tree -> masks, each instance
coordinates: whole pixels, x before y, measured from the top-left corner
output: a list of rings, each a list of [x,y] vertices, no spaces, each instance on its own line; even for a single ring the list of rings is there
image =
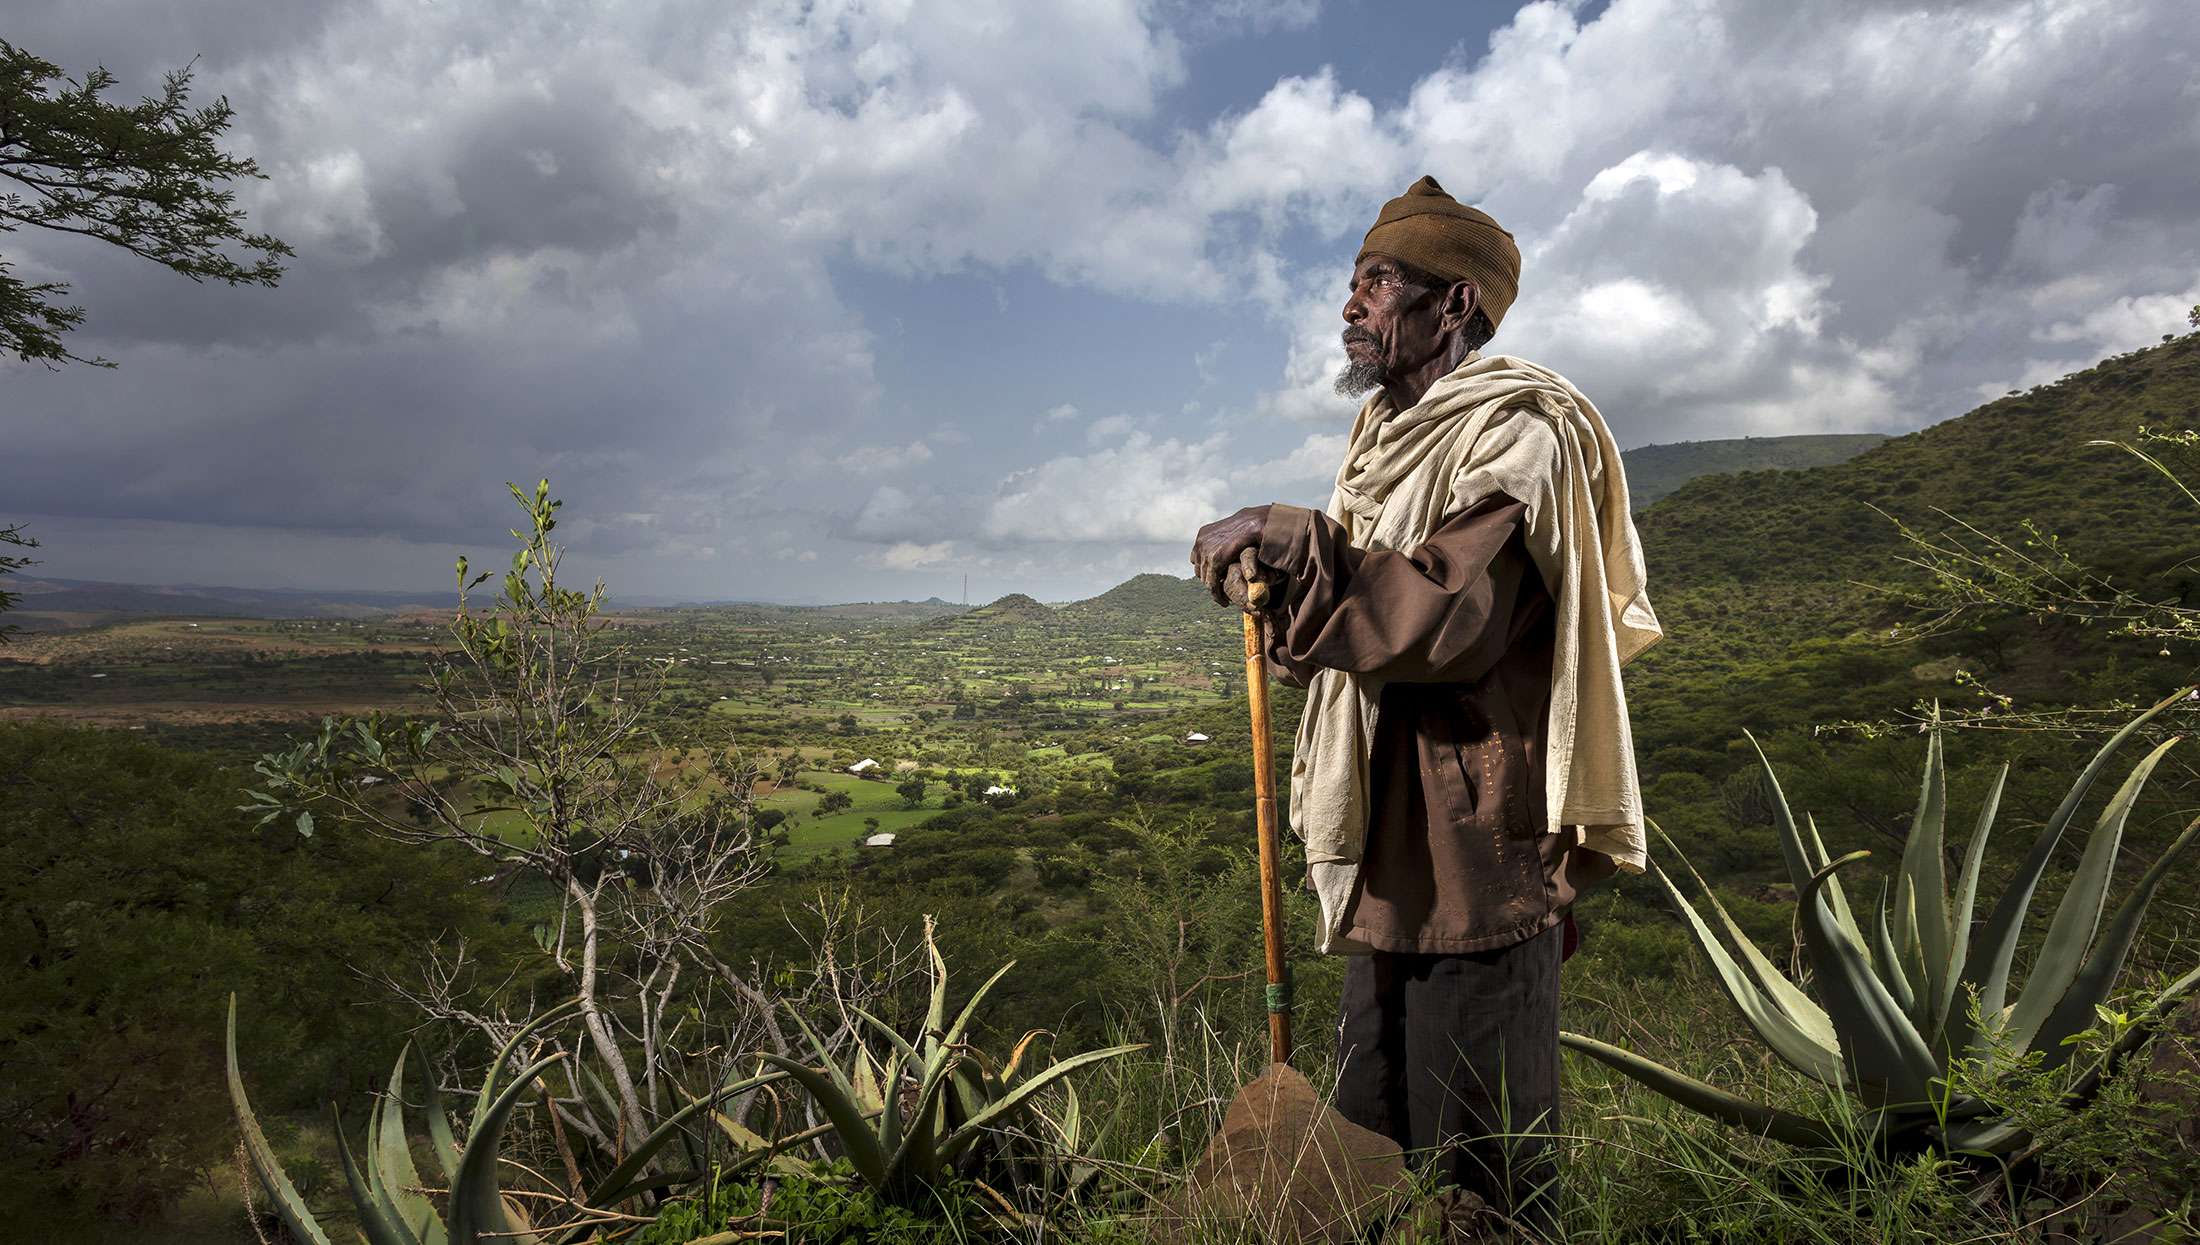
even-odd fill
[[[232,124],[233,110],[225,97],[198,109],[189,107],[190,67],[167,74],[161,94],[126,105],[102,98],[115,79],[101,67],[78,79],[66,78],[58,67],[0,39],[0,177],[13,184],[0,197],[0,235],[28,226],[89,237],[117,246],[195,281],[275,286],[293,249],[272,235],[249,233],[229,182],[265,178],[253,160],[228,155],[216,144]],[[111,367],[109,361],[72,354],[60,339],[84,321],[84,308],[63,303],[69,287],[59,282],[30,283],[13,276],[0,258],[0,353],[55,366],[67,360]],[[242,261],[229,254],[232,247],[248,253]]]
[[[925,795],[927,784],[921,777],[912,777],[896,785],[896,790],[908,808],[915,809],[921,805]]]
[[[471,602],[467,560],[459,559],[455,650],[431,669],[432,716],[414,720],[325,720],[319,736],[256,764],[265,789],[248,793],[264,825],[281,820],[312,836],[317,817],[407,844],[456,846],[539,888],[546,908],[535,931],[542,977],[571,1002],[572,1049],[589,1057],[589,1067],[562,1069],[563,1084],[547,1096],[554,1126],[600,1156],[610,1157],[724,1072],[692,1052],[744,1050],[760,1039],[777,1052],[791,1050],[777,1004],[749,970],[719,955],[712,940],[728,908],[766,868],[750,794],[762,772],[729,748],[707,750],[702,767],[655,764],[668,747],[646,724],[671,670],[669,659],[645,659],[606,633],[603,584],[585,593],[559,583],[562,548],[551,541],[558,503],[543,480],[531,494],[510,488],[529,518],[500,595],[485,612]],[[387,982],[430,1015],[500,1045],[548,1010],[534,990],[477,1006],[459,994],[469,979],[463,949],[428,955],[418,979]],[[723,1001],[711,1017],[711,1042],[695,1035],[680,983],[700,980]]]
[[[38,541],[23,534],[19,524],[0,528],[0,545],[22,548],[38,548]],[[25,567],[37,564],[36,560],[21,555],[0,555],[0,576],[10,575]],[[0,614],[12,608],[20,598],[20,594],[0,589]],[[0,623],[0,645],[19,628]]]
[[[848,792],[841,790],[833,790],[826,793],[820,800],[816,807],[816,813],[820,816],[828,816],[852,808],[853,800]]]
[[[397,960],[441,933],[470,936],[490,976],[499,976],[525,935],[494,920],[492,892],[471,883],[480,869],[458,853],[411,851],[375,840],[330,834],[304,839],[281,826],[256,830],[234,808],[244,774],[202,754],[163,748],[124,732],[0,722],[0,806],[6,807],[11,865],[0,877],[0,1101],[9,1139],[0,1149],[0,1217],[45,1227],[75,1216],[141,1218],[155,1213],[227,1160],[237,1137],[221,1078],[221,1007],[229,990],[254,1004],[244,1014],[246,1042],[287,1056],[269,1064],[264,1103],[286,1114],[374,1074],[416,1020],[346,968]]]

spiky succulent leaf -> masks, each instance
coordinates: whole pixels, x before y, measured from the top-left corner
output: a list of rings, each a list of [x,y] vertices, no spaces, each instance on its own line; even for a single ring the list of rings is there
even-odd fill
[[[1562,1031],[1558,1038],[1563,1045],[1592,1057],[1687,1108],[1753,1134],[1801,1147],[1831,1147],[1839,1144],[1839,1130],[1819,1119],[1750,1101],[1634,1053],[1584,1035]]]
[[[949,1049],[962,1042],[979,1006],[990,991],[1017,963],[1012,960],[1005,963],[988,978],[966,1003],[954,1022],[939,1038],[939,1047],[928,1060],[923,1074],[928,1077],[945,1064]]]
[[[1145,1043],[1121,1045],[1085,1052],[1059,1060],[1043,1071],[1024,1079],[1014,1088],[956,1129],[941,1142],[940,1161],[952,1162],[989,1127],[1025,1105],[1041,1090],[1080,1068],[1145,1049]]]
[[[1951,940],[1947,970],[1943,975],[1942,988],[1933,1010],[1930,1035],[1939,1050],[1947,1047],[1940,1040],[1953,1022],[1957,998],[1968,960],[1972,918],[1978,882],[1986,849],[2010,767],[2006,761],[1999,770],[1986,795],[1960,871],[1950,913]]]
[[[502,1245],[531,1245],[533,1235],[511,1214],[501,1191],[498,1163],[504,1127],[520,1101],[549,1068],[567,1056],[562,1051],[522,1068],[505,1088],[478,1113],[479,1124],[468,1135],[450,1193],[449,1236],[451,1245],[481,1245],[486,1241]]]
[[[2186,998],[2200,992],[2200,967],[2196,967],[2163,989],[2097,1062],[2084,1073],[2065,1095],[2064,1104],[2071,1109],[2077,1109],[2091,1102],[2102,1086],[2121,1064],[2151,1039],[2172,1010]]]
[[[402,1047],[389,1076],[386,1093],[370,1120],[368,1168],[377,1188],[385,1195],[395,1216],[424,1245],[445,1245],[447,1233],[428,1199],[421,1191],[424,1183],[413,1160],[404,1125],[405,1070],[412,1054],[409,1042]]]
[[[1821,995],[1839,1033],[1844,1061],[1859,1092],[1872,1106],[1925,1101],[1938,1069],[1921,1036],[1860,951],[1835,927],[1821,893],[1825,879],[1842,867],[1870,856],[1862,850],[1838,858],[1808,878],[1798,897],[1799,921]],[[1793,838],[1792,821],[1787,832]]]
[[[483,1084],[478,1094],[469,1129],[469,1140],[483,1126],[490,1108],[497,1099],[496,1086],[498,1079],[508,1062],[517,1062],[515,1055],[526,1039],[573,1014],[581,1006],[577,999],[552,1008],[529,1022],[516,1031],[500,1049],[485,1071]]]
[[[1844,886],[1837,875],[1828,875],[1824,892],[1829,902],[1836,924],[1855,946],[1862,950],[1868,943],[1846,895]],[[1806,813],[1804,823],[1808,833],[1813,873],[1830,862],[1830,857],[1816,826],[1814,816]]]
[[[1799,894],[1821,867],[1803,846],[1795,820],[1770,762],[1752,732],[1744,732],[1756,753],[1769,790],[1776,831],[1776,841],[1794,886]]]
[[[226,1040],[226,1067],[229,1092],[250,1166],[278,1215],[292,1234],[307,1245],[331,1245],[328,1238],[283,1170],[267,1141],[247,1098],[242,1082],[236,1047],[236,1001],[233,993],[229,1001]]]
[[[865,1183],[874,1189],[884,1189],[888,1179],[886,1156],[869,1121],[836,1069],[828,1073],[774,1053],[764,1053],[760,1057],[767,1063],[782,1070],[809,1094],[833,1125],[844,1155]]]
[[[2194,820],[2149,868],[2120,906],[2058,1004],[2037,1032],[2032,1048],[2043,1053],[2047,1067],[2057,1067],[2066,1062],[2073,1048],[2065,1041],[2090,1025],[2096,1005],[2105,1001],[2121,971],[2153,895],[2172,866],[2200,836],[2200,819]]]
[[[1653,864],[1650,870],[1674,906],[1682,913],[1714,968],[1726,994],[1753,1029],[1776,1054],[1807,1075],[1833,1085],[1841,1080],[1838,1047],[1813,1039],[1759,987],[1757,983],[1736,963],[1704,920],[1661,868]]]
[[[2012,1046],[2020,1050],[2029,1048],[2043,1021],[2067,992],[2085,958],[2101,919],[2117,852],[2131,810],[2157,763],[2180,740],[2172,737],[2143,759],[2103,810],[2070,883],[2049,926],[2032,969],[2010,1014],[2007,1031]]]
[[[1783,1014],[1815,1044],[1838,1053],[1838,1036],[1830,1019],[1819,1005],[1772,962],[1739,926],[1714,890],[1673,842],[1660,830],[1658,835],[1669,852],[1683,863],[1714,910],[1727,934],[1758,983]],[[1822,854],[1822,843],[1815,849]]]
[[[1900,945],[1890,929],[1887,895],[1883,892],[1880,897],[1872,953],[1872,962],[1874,970],[1905,1015],[1914,1012],[1915,999],[1902,964]]]
[[[399,1218],[395,1208],[381,1182],[362,1172],[345,1134],[340,1114],[332,1103],[330,1114],[341,1170],[360,1230],[369,1245],[421,1245],[419,1238]],[[370,1120],[370,1134],[375,1130]]]
[[[727,1098],[785,1079],[785,1073],[770,1072],[725,1083],[711,1093],[694,1099],[670,1115],[633,1147],[624,1159],[593,1186],[589,1200],[591,1205],[602,1207],[615,1205],[619,1195],[639,1179],[655,1157],[677,1137],[691,1119],[711,1111]]]
[[[455,1180],[458,1168],[459,1153],[444,1100],[431,1064],[424,1082],[425,1115],[432,1148],[447,1182]]]
[[[2009,975],[2024,921],[2036,887],[2059,842],[2095,779],[2104,771],[2113,754],[2145,724],[2184,698],[2188,689],[2182,689],[2149,708],[2113,735],[2089,762],[2043,828],[1992,909],[1975,942],[1970,962],[1966,967],[1965,980],[1978,988],[1981,1015],[1988,1018],[2000,1015],[2006,1005]]]
[[[1920,795],[1897,875],[1895,914],[1899,921],[1898,944],[1906,969],[1915,967],[1911,990],[1924,1006],[1924,1015],[1913,1009],[1912,1017],[1930,1027],[1930,1008],[1943,992],[1950,942],[1944,863],[1946,785],[1940,732],[1937,726],[1928,733],[1927,755]]]

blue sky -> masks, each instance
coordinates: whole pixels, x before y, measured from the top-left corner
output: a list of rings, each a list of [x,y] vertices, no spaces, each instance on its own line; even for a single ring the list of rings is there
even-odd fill
[[[482,560],[507,544],[504,481],[548,475],[565,501],[572,567],[634,594],[812,601],[1008,593],[1073,599],[1146,569],[1178,571],[1197,523],[1253,501],[1322,499],[1354,407],[1329,393],[1344,272],[1376,207],[1424,172],[1489,209],[1521,239],[1524,290],[1493,345],[1561,369],[1597,400],[1623,444],[1810,431],[1908,430],[2175,330],[2200,295],[2200,65],[2183,0],[1993,0],[1917,6],[1870,1],[1614,0],[1609,4],[941,0],[527,5],[36,0],[11,10],[9,38],[76,72],[104,62],[134,94],[196,56],[200,89],[237,105],[236,140],[270,175],[243,193],[254,220],[300,252],[280,290],[205,289],[75,239],[6,235],[0,250],[28,276],[69,281],[92,315],[75,348],[116,359],[115,372],[0,365],[11,451],[0,462],[0,520],[28,522],[55,577],[329,588],[434,586],[460,551]]]

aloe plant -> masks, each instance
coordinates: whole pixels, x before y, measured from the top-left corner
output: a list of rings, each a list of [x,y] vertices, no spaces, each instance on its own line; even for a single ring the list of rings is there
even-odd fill
[[[1862,1107],[1853,1120],[1836,1120],[1756,1103],[1621,1048],[1569,1031],[1560,1040],[1693,1110],[1759,1134],[1800,1146],[1836,1147],[1860,1125],[1868,1140],[1887,1151],[2009,1157],[2031,1144],[2026,1130],[1959,1086],[1991,1081],[2018,1059],[2052,1070],[2066,1067],[2121,972],[2152,896],[2174,862],[2200,837],[2200,819],[2185,828],[2110,914],[2107,891],[2126,822],[2153,769],[2179,740],[2173,737],[2146,755],[2104,806],[2021,989],[2009,998],[2017,942],[2040,879],[2091,786],[2134,732],[2188,694],[2181,690],[2128,723],[2094,756],[2045,825],[1975,935],[1972,928],[1979,878],[2008,766],[1996,777],[1984,800],[1952,892],[1944,875],[1946,787],[1939,731],[1930,732],[1922,790],[1891,894],[1884,893],[1868,929],[1842,887],[1838,873],[1870,852],[1830,859],[1813,821],[1798,826],[1761,747],[1781,852],[1797,890],[1798,920],[1812,991],[1790,979],[1744,934],[1702,878],[1697,878],[1726,941],[1660,868],[1651,870],[1708,956],[1725,993],[1766,1046],[1801,1073],[1855,1097]],[[2091,1100],[2109,1073],[2146,1039],[2151,1023],[2135,1024],[2073,1075],[2062,1102],[2073,1109]],[[2200,985],[2199,968],[2162,990],[2143,1014],[2153,1021]]]
[[[816,1102],[858,1178],[887,1201],[913,1205],[951,1175],[970,1173],[982,1142],[1010,1135],[1051,1138],[1058,1158],[1062,1142],[1074,1142],[1076,1123],[1060,1118],[1044,1121],[1040,1132],[1030,1111],[1039,1092],[1080,1069],[1142,1049],[1141,1044],[1119,1045],[1073,1055],[1027,1075],[1022,1063],[1040,1034],[1027,1034],[997,1068],[964,1040],[982,1001],[1015,963],[1005,964],[975,992],[950,1024],[947,1018],[948,974],[927,922],[926,943],[934,970],[926,1017],[914,1042],[866,1010],[856,1013],[883,1041],[887,1053],[880,1059],[859,1041],[846,1067],[835,1061],[821,1038],[798,1014],[793,1019],[819,1060],[815,1066],[771,1053],[759,1057],[790,1076]]]
[[[730,1082],[667,1117],[592,1186],[572,1223],[541,1228],[500,1188],[498,1146],[510,1117],[535,1082],[565,1055],[561,1052],[528,1064],[500,1086],[500,1074],[527,1037],[570,1015],[570,1005],[546,1013],[512,1036],[498,1055],[476,1096],[463,1148],[459,1145],[432,1078],[427,1081],[425,1119],[428,1137],[447,1189],[440,1214],[415,1164],[404,1127],[404,1086],[410,1046],[399,1053],[384,1093],[369,1112],[363,1164],[349,1145],[340,1116],[331,1108],[346,1190],[366,1245],[552,1245],[584,1238],[593,1224],[587,1210],[609,1207],[666,1182],[648,1174],[650,1164],[691,1121],[726,1098],[784,1078],[777,1071]],[[244,1089],[236,1048],[236,1000],[231,995],[227,1029],[227,1081],[249,1164],[280,1219],[305,1245],[328,1245],[330,1239],[290,1180],[268,1144]],[[731,1171],[771,1158],[772,1148],[763,1146],[720,1170]]]

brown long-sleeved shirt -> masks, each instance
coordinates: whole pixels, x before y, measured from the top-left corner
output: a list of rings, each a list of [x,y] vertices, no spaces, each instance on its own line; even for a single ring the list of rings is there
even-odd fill
[[[1288,578],[1269,660],[1280,676],[1301,686],[1320,667],[1368,675],[1383,682],[1370,766],[1370,817],[1358,885],[1348,914],[1349,936],[1385,952],[1460,953],[1507,947],[1561,922],[1579,892],[1611,875],[1610,859],[1580,846],[1578,830],[1546,834],[1542,741],[1551,687],[1554,622],[1551,598],[1524,543],[1525,505],[1498,494],[1448,519],[1421,545],[1408,551],[1369,551],[1352,546],[1343,527],[1320,512],[1282,505],[1272,506],[1258,557]]]

